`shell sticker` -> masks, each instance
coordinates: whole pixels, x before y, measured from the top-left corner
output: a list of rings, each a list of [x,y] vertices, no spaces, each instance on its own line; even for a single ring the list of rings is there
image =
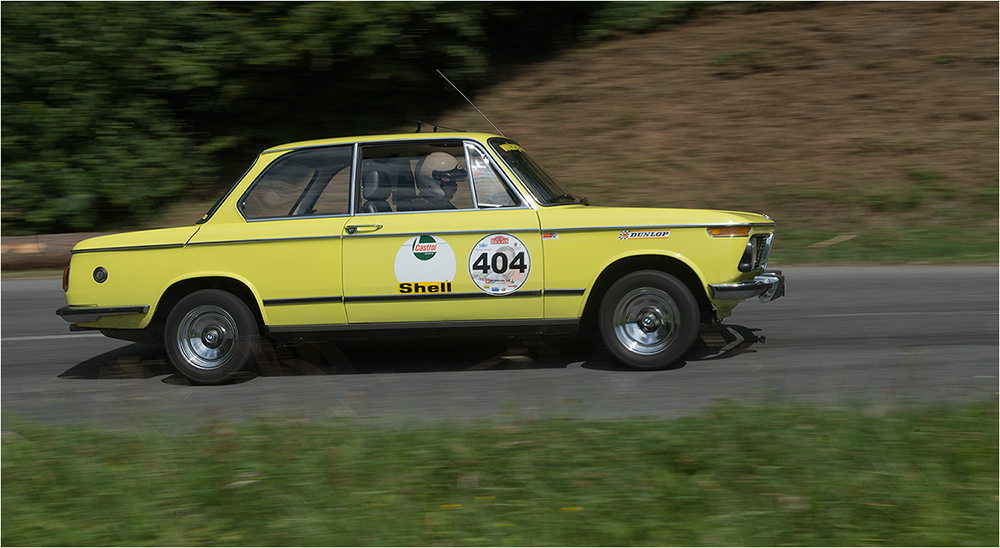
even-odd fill
[[[510,234],[491,234],[481,239],[474,246],[469,257],[469,273],[474,283],[484,292],[491,295],[502,296],[516,292],[526,281],[530,272],[530,254],[525,243]]]
[[[397,252],[394,263],[394,271],[398,284],[399,294],[452,293],[452,285],[457,269],[457,260],[451,247],[444,239],[431,235],[421,235],[410,238],[402,244]]]

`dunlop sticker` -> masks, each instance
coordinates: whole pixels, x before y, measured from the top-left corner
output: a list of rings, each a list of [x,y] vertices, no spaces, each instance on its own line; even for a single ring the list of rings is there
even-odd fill
[[[660,239],[669,237],[671,231],[648,231],[626,230],[622,230],[619,236],[619,240],[640,239]]]

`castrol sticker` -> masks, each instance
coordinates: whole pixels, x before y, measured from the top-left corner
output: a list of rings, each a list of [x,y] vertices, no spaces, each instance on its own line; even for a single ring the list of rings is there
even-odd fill
[[[406,240],[397,251],[394,263],[394,271],[400,294],[451,293],[457,266],[457,260],[451,247],[444,239],[431,235],[420,235]]]
[[[508,295],[517,291],[526,281],[530,272],[530,254],[524,243],[514,236],[507,234],[492,234],[481,239],[474,245],[469,257],[469,270],[470,276],[479,289],[488,294],[498,296]]]

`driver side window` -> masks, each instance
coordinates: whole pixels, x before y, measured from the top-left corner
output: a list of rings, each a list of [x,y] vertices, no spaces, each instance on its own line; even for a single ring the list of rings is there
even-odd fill
[[[469,180],[465,151],[460,141],[427,142],[367,145],[362,150],[357,208],[358,213],[379,213],[431,211],[466,210],[475,208]]]

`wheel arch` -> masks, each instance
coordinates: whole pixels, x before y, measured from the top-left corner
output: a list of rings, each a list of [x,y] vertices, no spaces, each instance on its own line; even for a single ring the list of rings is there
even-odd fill
[[[178,280],[171,284],[163,293],[157,304],[152,321],[165,322],[168,315],[175,305],[185,296],[199,290],[212,289],[227,291],[243,301],[252,312],[262,332],[267,327],[258,298],[247,282],[236,278],[218,275],[208,275]]]
[[[689,289],[696,299],[703,320],[714,318],[714,308],[706,292],[705,287],[699,274],[688,264],[680,259],[671,256],[647,254],[624,257],[611,263],[604,268],[593,284],[581,318],[581,329],[589,329],[597,326],[597,318],[601,302],[610,287],[620,278],[632,272],[643,270],[657,270],[676,277]]]

